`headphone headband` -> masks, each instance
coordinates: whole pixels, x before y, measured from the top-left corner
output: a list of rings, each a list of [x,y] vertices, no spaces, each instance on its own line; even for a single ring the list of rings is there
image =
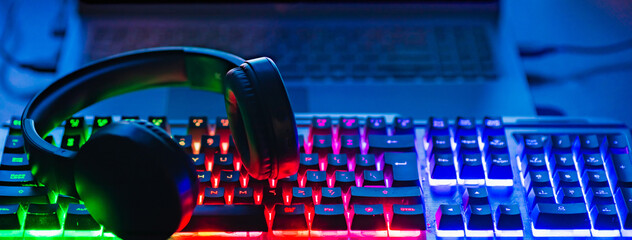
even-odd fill
[[[135,51],[111,57],[91,64],[63,77],[41,92],[27,104],[22,116],[24,143],[33,167],[33,175],[39,171],[55,173],[56,174],[42,174],[48,178],[37,179],[44,184],[72,196],[76,196],[74,185],[73,170],[74,166],[72,160],[76,152],[57,147],[45,141],[40,137],[47,134],[66,119],[82,109],[107,98],[130,92],[154,87],[167,86],[186,86],[221,93],[223,89],[223,80],[226,72],[244,62],[242,58],[223,52],[214,50],[188,47],[169,47]]]

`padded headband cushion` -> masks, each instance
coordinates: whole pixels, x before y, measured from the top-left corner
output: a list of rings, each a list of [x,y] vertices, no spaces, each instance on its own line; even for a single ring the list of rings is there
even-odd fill
[[[252,60],[248,60],[239,67],[228,72],[225,82],[225,101],[234,141],[240,153],[243,164],[250,175],[256,179],[283,178],[295,174],[298,168],[298,144],[295,120],[281,76],[273,61],[268,58],[258,58]]]

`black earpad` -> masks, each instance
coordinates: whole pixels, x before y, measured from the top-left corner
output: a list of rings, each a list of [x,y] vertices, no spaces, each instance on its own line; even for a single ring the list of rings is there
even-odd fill
[[[268,58],[257,58],[245,62],[239,67],[231,69],[227,74],[225,82],[225,102],[233,138],[241,156],[245,168],[252,177],[259,179],[276,178],[282,178],[295,174],[298,170],[298,143],[295,120],[282,78],[273,61]]]
[[[83,146],[77,155],[75,167],[75,177],[77,192],[94,218],[119,237],[126,239],[166,239],[174,232],[183,228],[188,222],[195,206],[198,192],[197,176],[192,162],[167,133],[161,129],[146,122],[130,122],[124,121],[111,124],[97,131]]]

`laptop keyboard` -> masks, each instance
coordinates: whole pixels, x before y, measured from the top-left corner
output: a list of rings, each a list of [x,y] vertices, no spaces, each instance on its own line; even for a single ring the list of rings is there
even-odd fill
[[[193,116],[186,120],[175,120],[164,117],[109,116],[72,118],[50,133],[46,140],[67,149],[77,150],[94,131],[115,121],[143,119],[164,128],[190,156],[197,170],[200,192],[197,206],[189,224],[174,237],[220,237],[270,239],[285,237],[309,237],[313,238],[350,237],[433,239],[440,237],[616,237],[632,235],[632,167],[629,151],[630,131],[624,125],[607,121],[559,118],[472,118],[418,120],[390,115],[297,115],[298,132],[301,138],[300,166],[297,175],[275,181],[250,179],[242,166],[230,135],[228,119],[220,117]],[[37,184],[31,175],[29,161],[24,151],[19,118],[14,118],[0,129],[0,140],[3,144],[0,165],[0,238],[46,237],[113,239],[114,235],[94,221],[81,201],[51,192],[45,187]]]
[[[454,81],[469,82],[492,81],[497,77],[487,31],[483,26],[475,25],[442,26],[411,24],[404,26],[391,24],[359,25],[350,25],[315,23],[306,23],[286,24],[270,23],[264,26],[260,23],[224,25],[194,22],[183,24],[129,21],[125,23],[90,22],[95,26],[87,29],[88,42],[86,48],[87,60],[95,60],[115,54],[136,49],[165,46],[194,46],[216,49],[232,53],[247,59],[262,56],[268,56],[275,60],[288,83],[306,81],[340,83],[410,83]]]

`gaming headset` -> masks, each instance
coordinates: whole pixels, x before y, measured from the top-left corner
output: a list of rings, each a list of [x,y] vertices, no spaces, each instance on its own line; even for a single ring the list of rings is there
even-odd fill
[[[270,58],[258,58],[246,61],[236,56],[215,50],[184,47],[171,47],[148,49],[126,53],[93,63],[63,77],[41,92],[28,103],[22,117],[25,148],[32,166],[32,172],[38,181],[57,193],[68,195],[82,200],[93,217],[109,231],[124,239],[164,239],[186,226],[196,204],[198,189],[198,180],[192,161],[164,130],[152,124],[141,121],[131,122],[123,121],[110,124],[94,133],[78,152],[63,149],[50,144],[42,138],[66,119],[87,106],[116,95],[153,87],[170,86],[183,86],[223,93],[233,138],[242,160],[244,167],[251,176],[258,179],[279,179],[296,173],[298,168],[298,141],[294,115],[279,70]]]

